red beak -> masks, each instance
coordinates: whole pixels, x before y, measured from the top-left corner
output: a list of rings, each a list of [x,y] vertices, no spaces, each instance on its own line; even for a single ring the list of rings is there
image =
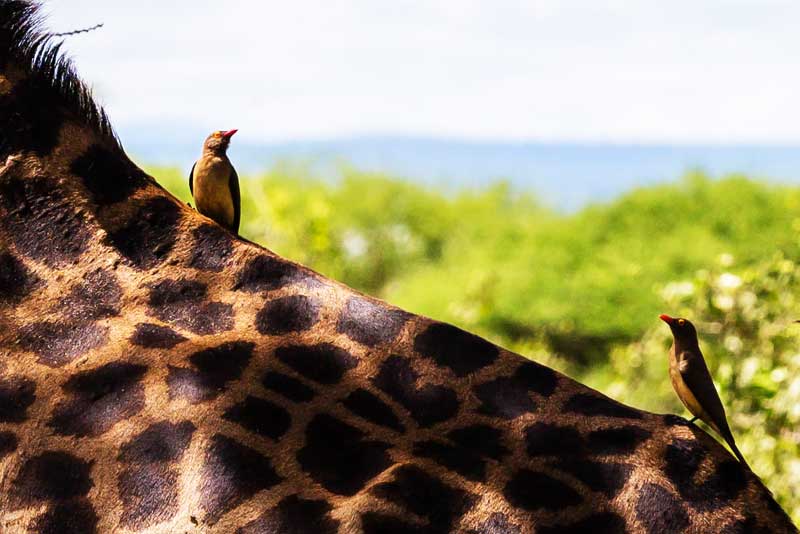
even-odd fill
[[[233,129],[228,131],[227,131],[222,134],[222,137],[228,139],[234,135],[236,132],[237,134],[238,129]]]
[[[660,319],[669,325],[670,324],[674,321],[674,319],[668,315],[664,314],[661,314],[659,317]]]

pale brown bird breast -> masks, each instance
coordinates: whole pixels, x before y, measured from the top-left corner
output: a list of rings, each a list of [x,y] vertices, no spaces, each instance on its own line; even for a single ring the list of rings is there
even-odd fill
[[[681,401],[684,405],[693,415],[705,420],[707,417],[700,403],[684,381],[679,368],[679,363],[674,344],[669,352],[669,372],[673,388]]]
[[[193,194],[197,210],[207,216],[222,224],[229,226],[233,224],[235,215],[234,207],[229,184],[231,168],[231,163],[224,158],[214,156],[210,157],[204,157],[197,161],[193,175]]]

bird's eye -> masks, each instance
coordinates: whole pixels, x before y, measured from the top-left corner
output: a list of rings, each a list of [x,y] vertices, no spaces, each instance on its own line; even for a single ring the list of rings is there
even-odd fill
[[[679,325],[682,326],[685,324],[685,320],[683,319],[679,319],[678,322]]]

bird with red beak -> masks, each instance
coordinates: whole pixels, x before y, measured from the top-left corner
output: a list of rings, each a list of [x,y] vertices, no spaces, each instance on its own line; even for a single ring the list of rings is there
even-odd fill
[[[673,335],[673,343],[669,355],[669,373],[673,387],[682,403],[694,416],[692,422],[699,418],[707,424],[724,439],[740,462],[750,468],[737,447],[727,421],[725,412],[700,348],[695,327],[688,319],[676,318],[663,314],[658,317],[668,325]]]
[[[202,214],[212,219],[235,234],[238,233],[241,212],[238,176],[227,155],[227,151],[231,138],[238,130],[234,129],[226,131],[215,131],[207,137],[204,143],[201,156],[192,167],[189,178],[189,187],[195,202],[196,209]]]

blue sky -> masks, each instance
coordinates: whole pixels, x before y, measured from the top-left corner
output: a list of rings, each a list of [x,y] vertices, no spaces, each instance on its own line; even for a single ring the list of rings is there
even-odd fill
[[[241,138],[250,142],[343,137],[378,133],[500,140],[715,143],[800,143],[800,31],[800,2],[785,0],[634,1],[630,0],[434,1],[380,0],[226,2],[61,0],[48,3],[49,25],[56,32],[104,23],[102,30],[69,38],[65,46],[122,133],[153,128],[153,135],[186,128],[196,131],[239,127]]]

